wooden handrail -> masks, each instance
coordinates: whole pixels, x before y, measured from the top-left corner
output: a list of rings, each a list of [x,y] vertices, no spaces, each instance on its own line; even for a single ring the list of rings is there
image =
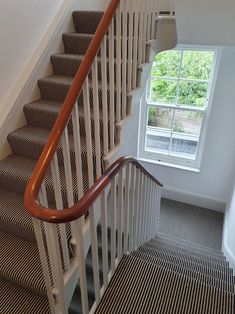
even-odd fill
[[[82,62],[79,68],[58,116],[54,126],[49,136],[48,141],[37,163],[30,180],[26,188],[24,201],[26,209],[35,208],[35,201],[46,172],[49,167],[57,148],[62,135],[70,117],[74,106],[80,94],[86,78],[90,70],[95,57],[98,52],[103,39],[107,31],[111,21],[118,7],[120,0],[111,0],[105,12],[93,37]]]
[[[36,218],[50,223],[63,223],[73,221],[83,216],[89,209],[97,198],[105,188],[111,181],[116,174],[125,166],[129,164],[135,165],[139,169],[146,175],[150,178],[157,184],[162,187],[163,185],[148,172],[136,159],[132,157],[125,156],[120,158],[107,169],[104,173],[77,203],[73,206],[69,208],[65,209],[61,211],[58,211],[51,209],[46,208],[37,203],[34,198],[32,201],[31,199],[29,204],[27,197],[25,200],[26,207],[31,215]]]

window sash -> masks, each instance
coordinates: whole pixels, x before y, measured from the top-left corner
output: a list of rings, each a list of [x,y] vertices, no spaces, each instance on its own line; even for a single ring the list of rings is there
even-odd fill
[[[146,110],[146,125],[144,135],[145,133],[144,140],[144,148],[145,152],[158,156],[158,159],[161,159],[161,156],[164,156],[164,159],[167,155],[172,161],[176,159],[182,160],[195,163],[194,162],[196,161],[198,153],[203,127],[206,113],[206,109],[196,109],[193,107],[191,111],[187,106],[185,110],[181,107],[168,105],[167,106],[155,104],[155,102],[153,106],[152,105],[151,103],[147,103]],[[185,111],[190,111],[202,113],[202,117],[200,129],[199,134],[197,135],[186,133],[182,133],[174,131],[175,114],[175,110]],[[162,108],[171,109],[173,110],[173,114],[171,124],[171,128],[163,129],[165,128],[150,126],[148,125],[149,113],[149,107],[153,107],[154,106],[158,108],[158,107]],[[153,149],[147,149],[147,134],[150,129],[163,132],[168,132],[170,133],[170,137],[169,148],[168,153],[158,152]],[[190,156],[190,155],[182,157],[177,157],[176,154],[172,153],[173,139],[176,134],[178,134],[179,138],[181,137],[185,137],[198,138],[196,150],[194,155]]]
[[[211,106],[211,100],[215,87],[215,76],[217,76],[218,69],[219,51],[216,46],[212,48],[208,47],[191,46],[187,47],[182,46],[175,49],[181,51],[180,70],[179,68],[178,77],[156,76],[152,75],[148,82],[145,96],[145,100],[142,104],[142,116],[145,122],[144,127],[141,128],[139,140],[139,152],[138,154],[140,158],[154,160],[162,164],[175,166],[184,169],[199,169],[202,157],[202,153],[205,142],[205,135],[207,131],[209,114]],[[195,159],[193,159],[182,157],[167,155],[160,153],[152,152],[145,149],[146,139],[148,128],[148,111],[150,106],[169,109],[189,111],[202,113],[202,119]],[[150,100],[151,92],[151,83],[152,79],[156,80],[157,79],[172,79],[172,81],[178,81],[179,86],[180,81],[184,81],[199,83],[204,83],[208,84],[207,89],[207,93],[205,99],[205,104],[203,107],[199,107],[176,103],[169,104],[153,102]],[[181,77],[181,72],[183,56],[183,51],[199,51],[214,52],[214,58],[211,69],[210,75],[208,80],[189,79]],[[179,89],[177,85],[178,92],[179,94]],[[179,97],[177,96],[177,102]]]

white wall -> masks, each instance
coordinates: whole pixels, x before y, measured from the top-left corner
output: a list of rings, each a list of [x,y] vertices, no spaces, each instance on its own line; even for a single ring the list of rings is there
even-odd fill
[[[235,0],[227,0],[223,1],[219,0],[175,0],[177,21],[178,37],[180,43],[184,43],[212,45],[235,45],[234,27],[235,15]]]
[[[235,48],[223,47],[221,53],[221,59],[218,71],[218,76],[215,89],[211,111],[211,115],[202,160],[200,173],[196,173],[190,171],[172,168],[160,165],[145,163],[143,164],[164,184],[166,192],[164,192],[167,197],[218,210],[224,210],[226,202],[229,196],[234,175],[233,171],[235,162],[235,147],[233,139],[235,138],[235,95],[234,91],[235,81]]]
[[[227,257],[230,262],[230,264],[234,269],[235,272],[235,183],[234,181],[233,188],[230,199],[227,206],[226,211],[224,222],[223,243],[223,249]],[[234,162],[234,167],[235,165],[235,160]]]
[[[56,12],[64,0],[55,0],[51,1],[45,0],[23,0],[19,1],[11,0],[1,0],[0,7],[0,74],[0,107],[10,88],[15,82],[28,61],[41,38],[43,36]]]

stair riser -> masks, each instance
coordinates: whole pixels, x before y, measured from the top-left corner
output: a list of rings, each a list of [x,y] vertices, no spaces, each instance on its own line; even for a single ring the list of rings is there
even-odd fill
[[[95,33],[98,26],[103,15],[103,12],[94,12],[82,11],[80,12],[73,12],[73,19],[75,28],[77,33],[93,34]]]

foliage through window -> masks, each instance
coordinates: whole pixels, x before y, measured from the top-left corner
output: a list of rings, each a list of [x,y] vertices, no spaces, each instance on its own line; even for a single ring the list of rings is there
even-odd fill
[[[202,135],[205,127],[205,117],[207,109],[215,58],[215,50],[210,50],[206,51],[202,50],[181,49],[177,49],[159,53],[156,57],[152,69],[150,87],[147,96],[146,116],[147,124],[144,136],[144,155],[150,155],[163,161],[173,161],[180,164],[197,164]]]

